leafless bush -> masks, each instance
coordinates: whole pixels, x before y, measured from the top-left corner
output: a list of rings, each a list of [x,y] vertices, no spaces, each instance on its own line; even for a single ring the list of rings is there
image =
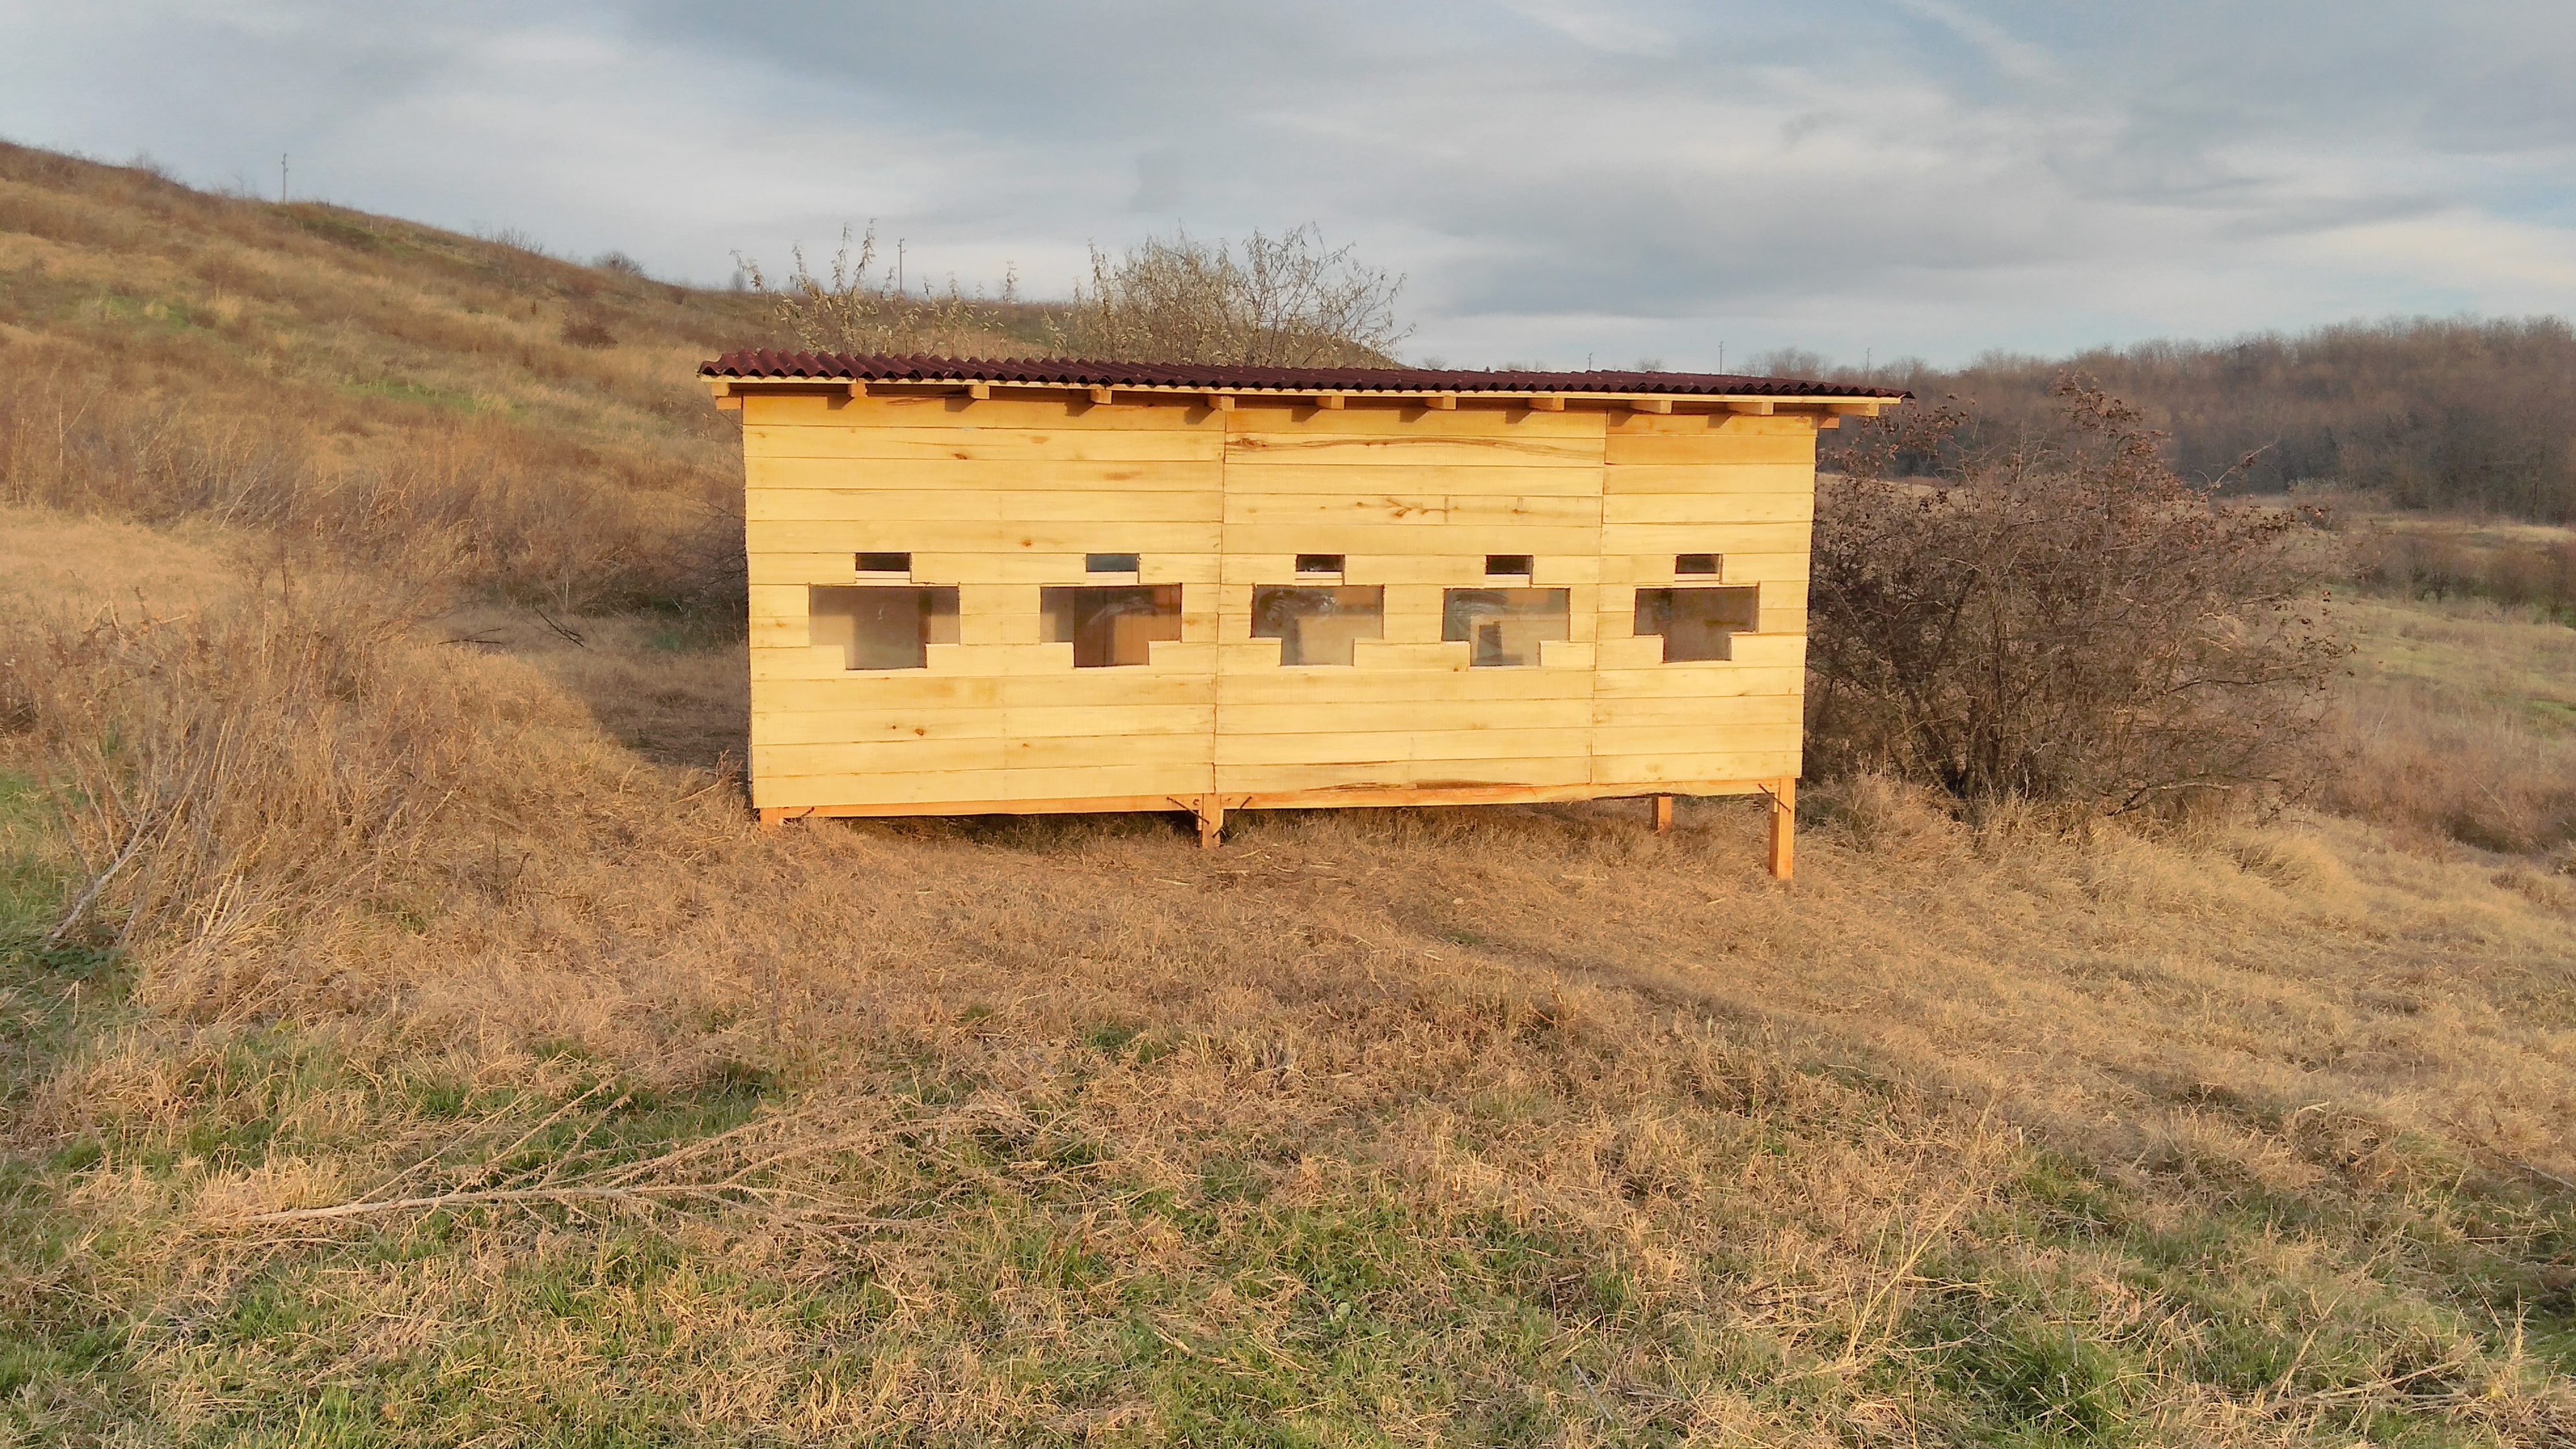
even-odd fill
[[[588,348],[604,348],[614,346],[618,340],[607,324],[607,313],[594,305],[577,305],[567,311],[559,335],[566,344]]]
[[[814,351],[903,355],[919,353],[957,355],[985,353],[1007,340],[1010,312],[1018,308],[1016,275],[1006,273],[997,297],[967,296],[952,276],[944,293],[909,294],[892,268],[881,266],[873,224],[858,239],[855,257],[851,234],[846,227],[826,277],[813,273],[800,246],[792,250],[794,272],[776,285],[756,260],[737,255],[736,260],[750,288],[773,298],[773,321],[801,347]]]
[[[1307,225],[1273,238],[1256,231],[1238,246],[1200,241],[1183,232],[1142,242],[1116,257],[1093,247],[1090,277],[1057,330],[1062,351],[1078,356],[1144,361],[1265,366],[1385,365],[1412,329],[1399,324],[1393,308],[1403,280],[1355,262],[1350,246],[1327,248],[1316,229]]]
[[[2283,511],[2225,507],[2166,467],[2136,411],[2080,379],[2061,383],[2062,426],[1966,458],[1958,482],[1931,485],[1887,477],[1892,459],[1921,454],[1958,425],[1955,413],[1869,429],[1830,464],[1842,473],[1821,490],[1813,560],[1810,737],[1816,767],[1827,773],[1874,767],[1933,783],[1966,800],[2037,797],[2123,812],[2212,792],[2275,790],[2299,774],[2311,724],[2341,649],[2324,630],[2287,544],[2297,520]]]
[[[2483,548],[2456,533],[2381,529],[2360,536],[2352,543],[2354,578],[2366,588],[2413,598],[2486,598],[2511,607],[2536,609],[2560,617],[2576,616],[2576,540],[2510,541]]]

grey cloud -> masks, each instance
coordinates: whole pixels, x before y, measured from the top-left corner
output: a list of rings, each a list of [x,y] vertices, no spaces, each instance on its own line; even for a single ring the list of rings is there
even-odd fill
[[[326,7],[49,7],[0,0],[0,134],[116,156],[147,148],[196,180],[272,176],[276,151],[296,152],[299,178],[339,200],[451,225],[516,223],[576,253],[616,245],[677,276],[722,277],[736,249],[774,260],[873,216],[927,273],[990,278],[1015,261],[1037,292],[1070,284],[1084,248],[1183,223],[1210,236],[1315,222],[1409,277],[1423,355],[1704,362],[1783,344],[1940,357],[2461,305],[2510,311],[2576,308],[2532,256],[2576,258],[2568,211],[2576,149],[2576,12],[2542,5],[2173,4],[2102,9],[2038,0],[1879,0],[1816,16],[1750,0],[1435,0],[1395,7],[1356,3],[841,4]],[[2390,230],[2439,224],[2464,239],[2450,256]]]

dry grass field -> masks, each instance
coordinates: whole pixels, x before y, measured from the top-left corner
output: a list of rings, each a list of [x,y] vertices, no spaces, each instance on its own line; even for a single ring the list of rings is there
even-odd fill
[[[2131,830],[2003,809],[1966,825],[1909,788],[1873,779],[1813,788],[1796,884],[1762,876],[1756,810],[1694,803],[1658,838],[1638,805],[1251,816],[1216,853],[1164,818],[750,826],[738,790],[744,662],[720,612],[725,426],[690,400],[681,367],[739,303],[533,259],[534,281],[475,272],[478,245],[425,233],[397,258],[270,208],[17,152],[0,158],[0,352],[26,381],[0,407],[0,1443],[135,1444],[1113,1443],[2560,1444],[2576,1438],[2576,901],[2562,819],[2571,630],[2485,604],[2360,599],[2334,774],[2310,809]],[[162,320],[205,299],[201,254],[234,248],[290,282],[242,301],[242,331]],[[509,342],[461,354],[404,318],[453,315]],[[613,344],[563,342],[580,284]]]

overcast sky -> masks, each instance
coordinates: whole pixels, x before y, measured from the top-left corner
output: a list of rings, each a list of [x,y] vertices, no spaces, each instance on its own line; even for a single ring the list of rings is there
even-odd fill
[[[275,191],[283,151],[295,193],[456,228],[519,229],[561,254],[625,250],[660,275],[721,283],[737,251],[777,264],[796,240],[827,252],[845,222],[904,239],[910,273],[993,279],[1015,264],[1029,294],[1062,295],[1093,240],[1112,247],[1181,224],[1210,238],[1308,223],[1406,278],[1411,361],[1707,367],[1794,345],[1850,362],[2212,335],[2399,314],[2576,312],[2576,4],[1970,3],[1966,0],[1860,0],[1844,4],[1382,0],[1378,3],[724,4],[130,4],[0,0],[0,136],[119,161],[147,152],[187,182]]]

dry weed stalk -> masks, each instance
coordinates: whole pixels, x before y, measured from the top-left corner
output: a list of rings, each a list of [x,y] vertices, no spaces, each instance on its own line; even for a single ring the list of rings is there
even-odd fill
[[[605,1081],[569,1099],[497,1149],[488,1140],[452,1184],[425,1192],[411,1185],[440,1174],[478,1133],[460,1134],[356,1197],[328,1204],[246,1211],[219,1211],[200,1220],[205,1231],[230,1235],[271,1228],[472,1209],[621,1207],[728,1218],[746,1214],[780,1231],[826,1239],[917,1228],[918,1223],[875,1215],[817,1175],[797,1176],[814,1159],[881,1148],[890,1130],[880,1123],[854,1127],[817,1108],[761,1116],[737,1127],[649,1154],[593,1144],[598,1125],[627,1105],[632,1093],[612,1096]],[[578,1114],[584,1126],[569,1144],[530,1154],[528,1148]],[[516,1127],[506,1115],[480,1131]]]

